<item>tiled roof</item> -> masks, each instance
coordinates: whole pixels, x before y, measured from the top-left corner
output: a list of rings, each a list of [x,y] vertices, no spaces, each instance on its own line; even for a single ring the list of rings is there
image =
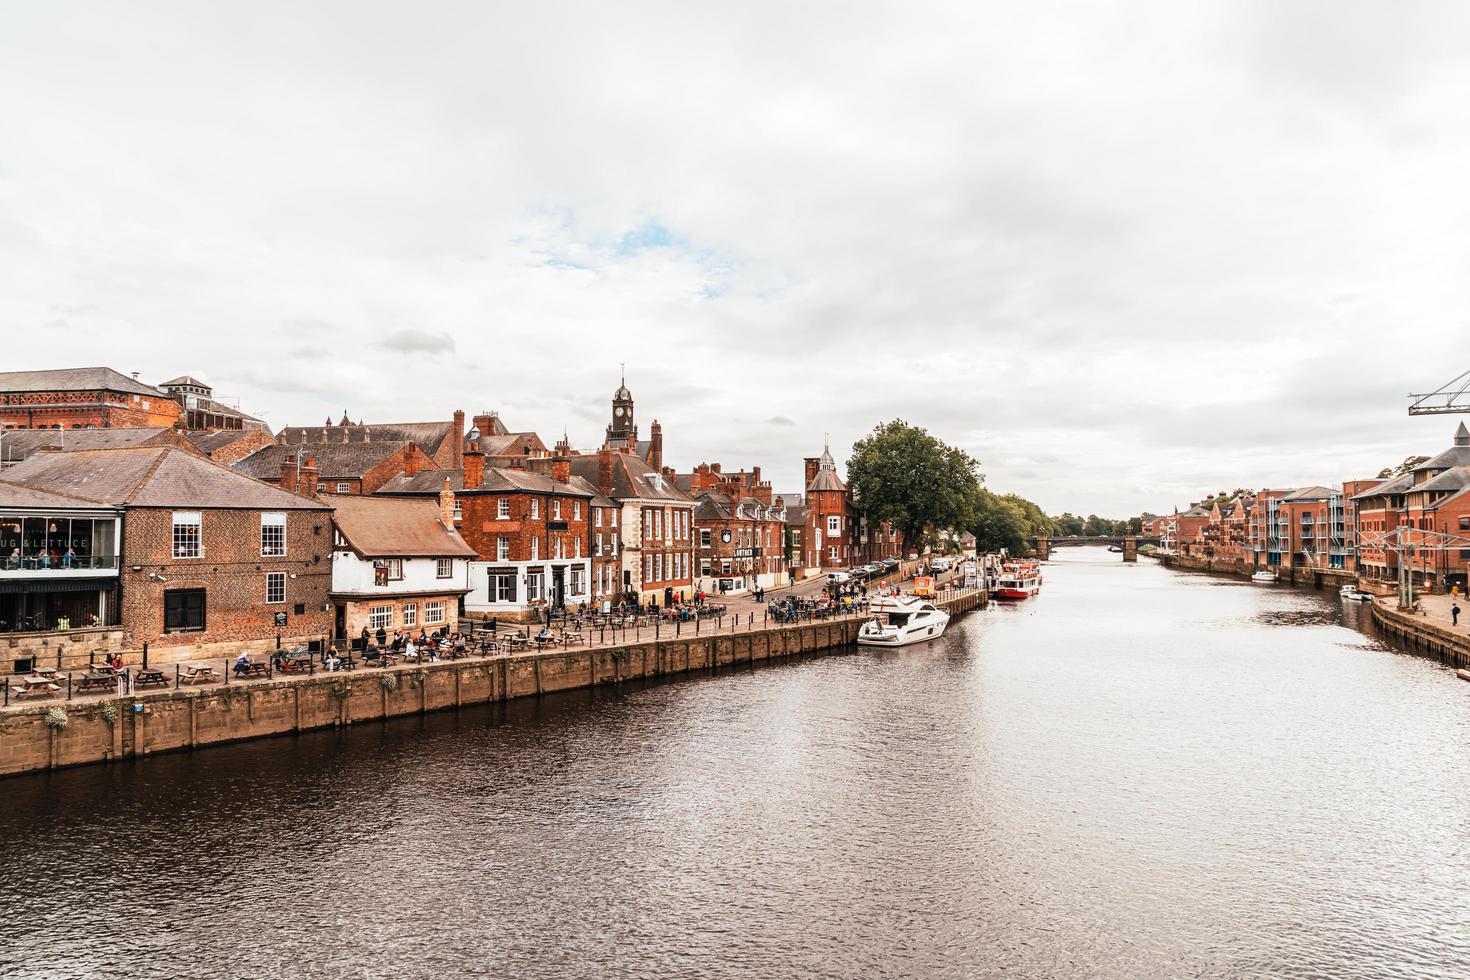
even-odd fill
[[[145,447],[56,453],[39,453],[5,472],[6,481],[107,504],[143,507],[278,509],[327,509],[323,503],[279,490],[185,450],[172,447]]]
[[[1426,491],[1459,490],[1470,484],[1470,465],[1454,466],[1413,489],[1409,492]]]
[[[786,507],[786,514],[785,523],[789,525],[804,526],[806,522],[807,512],[806,504],[788,504]]]
[[[612,452],[612,491],[610,496],[616,499],[665,500],[671,502],[688,503],[691,499],[642,459],[630,453]],[[593,486],[599,486],[600,454],[587,454],[572,457],[570,463],[572,473],[581,477]]]
[[[250,429],[220,430],[189,432],[184,435],[192,444],[208,455],[237,441],[242,438],[255,435],[258,430]]]
[[[1339,492],[1329,488],[1320,486],[1311,486],[1292,490],[1280,499],[1295,501],[1312,501],[1328,499]]]
[[[574,474],[570,478],[567,484],[587,492],[592,498],[591,505],[602,507],[616,507],[616,502],[599,492],[596,487],[581,477]]]
[[[87,367],[29,371],[0,372],[0,392],[29,392],[106,390],[164,398],[169,397],[155,387],[145,385],[108,367]]]
[[[1415,467],[1412,472],[1418,473],[1423,471],[1447,469],[1459,465],[1470,465],[1470,446],[1456,445]]]
[[[22,460],[43,449],[65,450],[69,451],[143,446],[178,442],[179,437],[173,436],[173,430],[164,428],[111,428],[70,430],[52,429],[18,429],[6,431],[0,441],[0,457],[7,461]]]
[[[0,509],[9,508],[21,509],[40,508],[64,509],[95,508],[98,502],[74,496],[49,491],[11,482],[7,480],[0,480]]]
[[[479,441],[479,449],[489,456],[526,455],[531,449],[544,451],[545,447],[536,432],[511,433],[482,435]]]
[[[339,426],[286,427],[277,436],[279,444],[292,446],[307,445],[373,443],[416,443],[427,455],[434,456],[454,429],[453,421],[408,423],[354,424]]]
[[[1369,489],[1354,496],[1352,500],[1361,500],[1383,495],[1406,492],[1412,488],[1413,478],[1412,473],[1408,473],[1384,481]]]
[[[501,467],[486,467],[479,492],[525,492],[590,497],[595,495],[595,491],[567,483],[561,483],[548,476],[527,470]],[[469,494],[478,491],[464,491]]]
[[[286,460],[296,461],[298,449],[302,450],[302,460],[316,460],[319,479],[360,479],[368,471],[402,449],[404,444],[392,442],[366,442],[332,445],[275,445],[262,448],[235,463],[234,468],[241,473],[258,479],[272,481],[279,480],[282,462]]]
[[[192,386],[212,390],[209,385],[189,375],[185,375],[161,383],[158,387],[163,388],[179,386]]]
[[[431,499],[382,498],[371,496],[344,496],[333,499],[334,521],[339,533],[358,554],[364,557],[473,557],[476,552],[453,530],[441,524],[438,503]]]
[[[418,472],[411,477],[400,474],[388,480],[375,492],[379,495],[436,495],[443,490],[447,478],[451,490],[457,493],[463,490],[463,471],[458,469],[429,469]]]

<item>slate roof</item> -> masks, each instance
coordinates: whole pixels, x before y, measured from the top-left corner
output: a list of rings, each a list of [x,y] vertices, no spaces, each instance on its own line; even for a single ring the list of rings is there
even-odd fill
[[[1321,486],[1311,486],[1293,490],[1285,495],[1280,499],[1294,501],[1312,501],[1328,499],[1337,492]]]
[[[1470,484],[1470,465],[1454,466],[1424,483],[1412,488],[1411,492],[1453,490],[1458,491]]]
[[[338,531],[356,553],[364,557],[400,557],[471,558],[477,553],[452,529],[441,524],[438,503],[430,499],[380,498],[372,496],[343,496],[333,500],[334,522]]]
[[[320,479],[360,479],[368,471],[402,449],[404,444],[395,442],[365,442],[333,445],[276,445],[264,447],[235,463],[233,468],[248,476],[267,481],[279,481],[282,461],[287,460],[295,461],[297,449],[303,449],[302,460],[315,459]]]
[[[444,487],[447,477],[451,490],[457,493],[463,490],[463,471],[459,469],[428,469],[419,472],[411,477],[400,474],[386,481],[375,493],[379,495],[392,496],[402,496],[437,495]]]
[[[630,453],[614,452],[612,456],[612,491],[610,496],[615,499],[664,500],[673,503],[689,503],[692,499],[642,459]],[[600,453],[573,456],[570,460],[571,472],[587,481],[591,486],[599,486]]]
[[[248,428],[236,430],[232,429],[226,430],[196,431],[184,434],[188,441],[207,455],[228,446],[242,438],[256,434],[258,430]]]
[[[336,426],[285,427],[277,437],[278,443],[289,446],[370,443],[415,443],[428,455],[435,456],[454,430],[453,421],[438,422],[388,423],[366,425],[358,423]]]
[[[824,447],[824,451],[819,459],[818,469],[811,482],[806,488],[808,492],[819,491],[832,491],[845,492],[848,488],[836,472],[836,465],[829,448]]]
[[[789,525],[803,526],[806,524],[807,508],[805,504],[787,504],[785,523]]]
[[[5,481],[99,503],[135,507],[215,508],[280,510],[329,509],[327,505],[271,487],[183,449],[167,446],[95,450],[59,453],[39,453],[5,472]]]
[[[58,429],[16,429],[6,431],[0,441],[0,455],[6,462],[22,460],[43,449],[73,451],[88,449],[120,448],[164,444],[178,444],[180,437],[174,435],[172,429],[156,427],[152,428],[115,428],[64,430]]]
[[[487,467],[480,487],[476,490],[466,490],[465,494],[486,493],[505,493],[524,492],[584,497],[594,496],[596,492],[590,487],[585,490],[575,484],[558,482],[549,476],[522,469],[498,467]]]
[[[1413,479],[1412,473],[1408,473],[1389,479],[1379,483],[1373,487],[1354,496],[1352,500],[1362,500],[1378,496],[1407,492],[1412,489]]]
[[[613,507],[617,506],[615,501],[604,495],[593,485],[581,477],[574,474],[570,477],[568,484],[586,492],[592,497],[591,502],[593,506],[606,507]]]
[[[97,502],[73,496],[44,490],[0,479],[0,509],[65,509],[72,510],[80,508],[91,509],[97,507]]]
[[[135,380],[108,367],[84,367],[30,371],[18,371],[0,372],[0,392],[12,393],[27,392],[105,390],[164,398],[169,397],[158,389]]]
[[[492,434],[482,434],[477,447],[488,456],[526,455],[531,450],[545,451],[546,447],[536,432],[520,432],[516,433]]]
[[[735,498],[726,493],[710,490],[700,494],[695,498],[696,506],[695,511],[696,521],[763,520],[773,519],[762,502],[757,498],[746,496]]]
[[[212,390],[210,386],[199,380],[189,375],[185,375],[160,383],[159,387],[162,388],[178,386],[192,386]]]

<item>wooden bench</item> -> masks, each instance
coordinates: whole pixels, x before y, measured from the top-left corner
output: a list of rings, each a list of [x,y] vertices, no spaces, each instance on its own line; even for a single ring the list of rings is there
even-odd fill
[[[242,663],[236,662],[232,665],[231,669],[235,676],[244,678],[268,676],[268,668],[266,662],[252,661]]]
[[[277,669],[283,674],[306,673],[312,671],[312,661],[308,658],[298,658],[292,657],[281,660]]]
[[[134,689],[143,688],[158,687],[167,688],[169,684],[168,679],[161,670],[139,670],[134,680]]]
[[[185,668],[179,679],[180,684],[188,683],[193,685],[216,682],[220,679],[212,666],[204,666],[192,666]]]
[[[74,693],[81,694],[93,692],[115,692],[117,688],[117,676],[109,673],[85,673],[78,678],[74,679],[73,686]]]

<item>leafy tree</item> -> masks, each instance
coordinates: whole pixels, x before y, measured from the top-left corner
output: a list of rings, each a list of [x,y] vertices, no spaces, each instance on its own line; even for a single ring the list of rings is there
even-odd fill
[[[1057,535],[1064,536],[1075,536],[1083,534],[1084,520],[1066,511],[1061,515],[1051,519]]]
[[[1377,479],[1385,479],[1404,475],[1419,465],[1427,461],[1429,456],[1408,456],[1395,470],[1385,466],[1377,475]]]
[[[921,428],[897,419],[877,426],[872,433],[857,442],[847,466],[849,484],[870,525],[889,521],[915,547],[936,530],[972,526],[980,503],[982,477],[978,462],[963,450],[948,445]]]

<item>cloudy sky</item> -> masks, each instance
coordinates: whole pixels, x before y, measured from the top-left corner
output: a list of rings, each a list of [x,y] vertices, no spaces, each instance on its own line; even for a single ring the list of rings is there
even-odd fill
[[[597,444],[623,361],[643,425],[659,417],[672,464],[760,465],[786,490],[829,431],[838,457],[877,421],[900,416],[972,451],[995,489],[1025,493],[1048,509],[1121,515],[1182,505],[1209,489],[1338,481],[1447,444],[1455,421],[1407,418],[1405,397],[1469,370],[1470,6],[1405,2],[1052,3],[442,3],[46,3],[7,3],[0,59],[0,368],[109,365],[155,382],[192,372],[276,427],[342,414],[394,422],[498,408],[510,425]]]

